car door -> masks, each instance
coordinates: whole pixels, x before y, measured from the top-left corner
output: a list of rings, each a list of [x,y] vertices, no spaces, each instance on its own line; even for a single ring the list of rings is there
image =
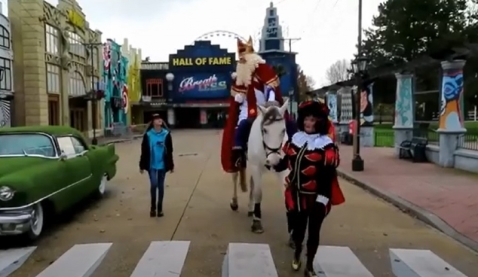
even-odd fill
[[[91,192],[88,188],[88,184],[91,183],[92,175],[92,171],[88,157],[85,155],[88,150],[85,145],[75,137],[71,136],[62,136],[57,138],[58,144],[62,155],[63,161],[66,165],[67,174],[69,183],[66,196],[73,202],[79,201]]]

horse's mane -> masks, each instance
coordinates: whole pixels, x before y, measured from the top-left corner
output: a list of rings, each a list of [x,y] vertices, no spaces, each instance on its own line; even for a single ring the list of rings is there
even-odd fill
[[[263,115],[262,122],[262,126],[267,126],[284,119],[280,111],[280,107],[279,109],[278,104],[276,101],[272,101],[277,103],[272,103],[268,102],[266,105],[267,109],[265,113]]]

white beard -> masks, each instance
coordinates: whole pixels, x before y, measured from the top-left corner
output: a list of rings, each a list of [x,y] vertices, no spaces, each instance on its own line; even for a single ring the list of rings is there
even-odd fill
[[[237,63],[236,72],[236,85],[238,86],[245,85],[243,86],[248,86],[252,83],[252,79],[254,72],[259,65],[259,64],[263,64],[266,62],[258,54],[254,53],[249,53],[251,54],[245,54],[243,58],[246,60],[246,63]]]

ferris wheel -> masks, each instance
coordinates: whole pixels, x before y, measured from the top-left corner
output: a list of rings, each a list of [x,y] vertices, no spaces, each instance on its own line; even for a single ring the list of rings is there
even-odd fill
[[[215,31],[210,31],[203,34],[196,38],[195,41],[214,40],[224,40],[222,39],[233,40],[240,39],[243,41],[247,41],[248,39],[234,32],[225,30],[213,30]],[[256,33],[252,37],[254,48],[258,43],[258,37],[260,36],[260,32]]]

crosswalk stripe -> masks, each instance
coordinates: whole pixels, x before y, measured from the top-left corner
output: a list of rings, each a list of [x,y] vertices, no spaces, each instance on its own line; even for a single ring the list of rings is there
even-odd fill
[[[91,276],[100,264],[113,243],[93,243],[91,244],[79,244],[75,245],[66,252],[52,264],[39,274],[37,277],[87,277]]]
[[[254,243],[229,243],[222,265],[222,277],[233,277],[256,276],[278,277],[278,272],[275,265],[271,250],[268,244]],[[138,262],[130,277],[179,277],[185,264],[191,243],[190,241],[152,241]],[[468,277],[429,250],[411,249],[389,249],[391,268],[395,277]],[[94,273],[110,250],[112,243],[93,243],[89,244],[76,244],[66,251],[36,277],[89,277]],[[320,277],[374,277],[349,247],[337,246],[320,246],[314,261],[314,267]],[[23,266],[37,247],[27,247],[14,249],[0,250],[0,277],[7,277]]]
[[[324,277],[373,277],[369,270],[363,265],[349,247],[331,246],[320,246],[314,261],[314,268],[321,274],[326,276]]]
[[[6,277],[8,276],[22,266],[23,264],[33,252],[37,247],[27,247],[23,248],[11,249],[0,251],[0,277]]]
[[[430,250],[408,249],[391,249],[389,250],[393,273],[397,277],[438,277],[436,276],[445,277],[468,277],[456,269],[439,257]]]
[[[156,241],[151,243],[147,250],[143,255],[132,274],[131,277],[154,277],[158,276],[165,277],[176,277],[180,276],[189,249],[190,241]]]
[[[229,243],[227,253],[224,258],[222,273],[222,277],[242,277],[249,276],[253,277],[257,276],[278,277],[278,273],[273,260],[270,248],[268,244],[233,243]]]

